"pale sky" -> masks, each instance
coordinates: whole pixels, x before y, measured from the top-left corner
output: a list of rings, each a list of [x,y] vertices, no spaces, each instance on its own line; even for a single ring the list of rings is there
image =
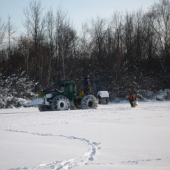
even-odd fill
[[[158,2],[158,0],[41,0],[42,7],[44,7],[44,11],[46,11],[50,9],[51,6],[54,11],[54,15],[56,12],[59,6],[61,6],[63,11],[66,12],[68,16],[73,24],[74,28],[76,28],[78,31],[81,30],[82,26],[83,23],[99,16],[99,17],[108,19],[112,16],[114,12],[119,11],[125,12],[126,11],[135,11],[142,8],[145,11],[147,11],[149,7],[155,3],[156,2]],[[24,32],[23,21],[25,21],[25,17],[23,13],[23,10],[29,6],[30,0],[0,0],[0,18],[5,22],[7,22],[8,14],[11,18],[11,20],[13,24],[17,27],[17,31],[20,32]]]

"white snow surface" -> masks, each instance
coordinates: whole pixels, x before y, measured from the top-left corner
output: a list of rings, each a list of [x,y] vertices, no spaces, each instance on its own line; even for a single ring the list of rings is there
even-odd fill
[[[77,110],[61,111],[39,112],[37,108],[3,109],[0,110],[0,170],[65,170],[69,169],[80,170],[170,170],[170,101],[158,102],[139,102],[139,105],[135,108],[131,108],[129,103],[109,103],[109,105],[100,105],[96,110]]]
[[[100,96],[102,98],[109,97],[109,95],[108,91],[99,91],[97,94],[97,96]]]
[[[43,98],[37,98],[33,100],[32,100],[26,104],[29,106],[34,106],[42,104],[44,100]]]

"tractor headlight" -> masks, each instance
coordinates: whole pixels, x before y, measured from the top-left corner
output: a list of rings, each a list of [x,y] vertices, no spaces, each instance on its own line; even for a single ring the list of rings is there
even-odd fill
[[[39,94],[38,98],[42,98],[44,95],[44,93],[43,92],[39,92]]]

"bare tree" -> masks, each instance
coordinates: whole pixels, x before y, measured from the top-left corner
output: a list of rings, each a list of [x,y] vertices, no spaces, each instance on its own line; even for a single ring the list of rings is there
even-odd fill
[[[55,51],[55,19],[53,13],[52,8],[47,12],[46,16],[47,30],[47,38],[49,49],[49,54],[48,58],[49,62],[48,73],[48,85],[50,82],[51,78],[52,66],[53,66],[52,62],[54,57]]]
[[[3,22],[2,21],[0,17],[0,74],[2,72],[4,65],[3,66],[4,56],[1,51],[3,49],[5,34],[6,28],[6,24]]]
[[[25,61],[26,62],[22,64],[25,64],[25,69],[28,76],[30,73],[31,68],[30,67],[29,55],[31,47],[31,39],[30,41],[29,37],[25,36],[21,36],[19,40],[18,47],[20,51],[20,52],[24,57]]]
[[[168,48],[170,47],[170,1],[168,0],[160,0],[160,2],[159,3],[155,3],[152,7],[152,14],[154,18],[154,29],[156,37],[159,42],[159,51],[162,56],[165,57],[167,54],[168,53],[170,53],[170,51],[168,52]]]
[[[93,18],[92,23],[92,28],[90,29],[90,33],[92,37],[94,46],[95,46],[94,51],[96,53],[95,57],[96,57],[100,65],[101,63],[103,54],[104,44],[104,40],[106,33],[107,28],[106,23],[106,21],[105,20],[98,17],[97,18],[95,21]]]
[[[44,56],[40,54],[43,54],[42,49],[44,48],[41,48],[44,40],[44,39],[45,19],[42,17],[43,13],[43,7],[42,9],[40,0],[39,2],[35,1],[37,0],[30,2],[29,7],[24,10],[24,15],[25,13],[26,20],[24,24],[25,28],[27,29],[28,35],[32,37],[33,45],[33,66],[35,70],[35,72],[33,72],[33,77],[35,74],[35,80],[37,81],[41,81],[42,79],[42,70],[44,62],[43,57]]]
[[[70,65],[67,63],[69,62],[71,57],[73,57],[75,49],[76,32],[75,31],[71,26],[69,19],[67,17],[67,13],[63,13],[61,9],[60,8],[57,12],[56,20],[55,25],[56,25],[55,38],[55,43],[56,49],[55,53],[56,57],[55,58],[56,60],[57,70],[56,70],[59,77],[60,78],[64,79],[68,77],[70,70],[69,71]],[[61,65],[62,67],[59,66]]]
[[[14,35],[16,32],[16,30],[14,26],[11,21],[11,17],[9,15],[8,17],[7,30],[8,45],[8,51],[10,54],[11,50],[11,44],[14,39],[15,39]]]
[[[6,24],[2,22],[1,17],[0,19],[0,49],[2,47],[5,36],[6,26]]]
[[[160,76],[162,79],[163,84],[162,88],[165,88],[167,85],[167,80],[170,79],[170,72],[169,74],[170,68],[170,58],[169,60],[170,52],[170,1],[168,0],[160,0],[160,2],[159,3],[155,3],[152,7],[152,13],[154,17],[154,24],[153,26],[157,42],[158,42],[157,45],[158,52],[157,54],[159,58],[160,62],[160,66],[159,68],[160,72]]]
[[[115,13],[112,18],[110,26],[112,39],[111,38],[112,43],[111,48],[112,46],[112,62],[113,60],[112,68],[112,72],[114,75],[114,80],[117,81],[118,81],[119,75],[120,73],[118,72],[122,71],[121,66],[123,62],[124,48],[125,48],[124,35],[123,17],[121,13]]]

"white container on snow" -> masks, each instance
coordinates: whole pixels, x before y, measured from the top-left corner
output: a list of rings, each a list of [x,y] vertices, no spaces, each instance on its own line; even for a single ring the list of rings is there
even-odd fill
[[[109,98],[109,94],[108,91],[100,91],[97,93],[97,97],[104,98]]]
[[[100,91],[97,93],[97,97],[99,100],[99,104],[108,104],[109,100],[109,95],[108,91]],[[104,101],[105,101],[105,102],[104,103]]]

